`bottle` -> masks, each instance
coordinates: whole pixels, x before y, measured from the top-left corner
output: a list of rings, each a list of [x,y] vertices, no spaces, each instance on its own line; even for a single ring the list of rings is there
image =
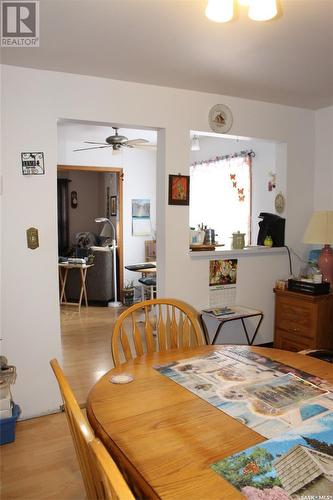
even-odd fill
[[[273,246],[273,241],[271,236],[269,235],[268,234],[265,238],[264,242],[264,246],[271,247]]]

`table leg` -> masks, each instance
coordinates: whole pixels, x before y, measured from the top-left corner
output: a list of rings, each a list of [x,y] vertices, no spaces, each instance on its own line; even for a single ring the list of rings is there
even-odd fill
[[[88,305],[86,286],[85,281],[86,283],[87,268],[80,268],[81,280],[81,286],[79,302],[79,308],[81,307],[82,299],[84,295],[85,303],[86,308]]]
[[[207,346],[208,344],[209,346],[210,342],[208,331],[202,314],[201,313],[199,317],[202,328],[204,335]]]
[[[217,329],[214,337],[212,343],[212,345],[215,344],[220,332],[222,327],[224,324],[224,322],[220,322]]]
[[[255,331],[251,341],[249,345],[253,345],[253,343],[254,341],[260,326],[263,319],[263,314],[260,314],[260,318]]]
[[[60,304],[66,304],[67,302],[67,300],[65,292],[66,281],[67,281],[68,270],[66,267],[64,276],[63,276],[61,268],[60,269],[60,273],[61,289],[60,300]]]

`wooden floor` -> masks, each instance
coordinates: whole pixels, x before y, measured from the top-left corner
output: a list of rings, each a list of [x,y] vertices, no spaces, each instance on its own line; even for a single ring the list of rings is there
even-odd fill
[[[1,464],[1,482],[0,499],[33,499],[78,500],[86,498],[81,478],[65,416],[61,413],[16,423],[16,442],[0,446]],[[96,307],[82,308],[80,314],[76,308],[65,306],[61,312],[63,367],[79,403],[84,404],[89,390],[102,375],[113,366],[110,350],[110,343],[114,322],[122,310],[104,307]]]
[[[104,373],[114,366],[112,361],[111,352],[111,336],[114,324],[119,314],[125,309],[117,309],[105,307],[95,307],[81,308],[80,314],[74,307],[62,307],[61,316],[61,320],[63,363],[63,369],[79,403],[84,404],[86,400],[89,390]]]

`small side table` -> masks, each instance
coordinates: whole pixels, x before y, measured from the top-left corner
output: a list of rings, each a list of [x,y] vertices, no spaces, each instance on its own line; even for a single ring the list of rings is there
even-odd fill
[[[224,324],[231,321],[240,320],[242,324],[248,345],[252,345],[255,339],[262,321],[263,317],[263,312],[259,310],[243,306],[235,306],[237,305],[228,307],[232,310],[232,313],[224,316],[216,316],[213,314],[201,311],[200,318],[207,344],[209,344],[210,340],[206,324],[204,320],[205,316],[216,320],[218,324],[211,344],[215,344]],[[250,340],[249,336],[244,320],[245,318],[249,318],[252,317],[258,317],[259,319],[251,340]]]
[[[92,264],[78,264],[58,263],[61,287],[60,298],[60,305],[74,305],[79,307],[80,310],[82,299],[84,295],[85,304],[86,308],[88,305],[86,285],[85,283],[86,281],[87,270],[94,265]],[[79,300],[78,302],[68,302],[66,296],[65,290],[68,273],[69,269],[78,269],[80,272],[81,280],[81,284]],[[65,270],[63,274],[63,269]]]

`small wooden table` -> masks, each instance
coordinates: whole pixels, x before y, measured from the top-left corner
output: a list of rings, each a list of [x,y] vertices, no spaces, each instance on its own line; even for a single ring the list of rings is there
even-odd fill
[[[84,295],[85,304],[86,308],[88,305],[86,285],[85,283],[86,281],[87,270],[94,265],[92,264],[78,264],[58,263],[61,287],[60,298],[60,305],[74,305],[79,307],[80,310],[82,299]],[[68,302],[66,296],[65,290],[68,273],[69,269],[77,269],[80,271],[81,283],[79,301],[77,302]],[[63,268],[65,271],[63,275],[63,271],[62,273]]]
[[[242,306],[234,306],[230,306],[230,308],[233,312],[230,314],[223,316],[216,316],[212,314],[202,311],[201,312],[200,318],[207,343],[208,344],[210,343],[210,339],[204,319],[204,315],[211,319],[215,319],[218,323],[213,339],[211,343],[215,344],[223,326],[227,322],[229,322],[237,320],[241,320],[242,325],[246,338],[248,345],[252,345],[255,339],[262,321],[263,317],[262,311]],[[249,335],[244,320],[244,318],[256,317],[260,318],[253,334],[252,338],[250,340]],[[210,309],[214,309],[213,307]]]
[[[262,442],[265,438],[153,369],[154,366],[214,351],[223,350],[223,346],[209,345],[185,351],[179,350],[168,351],[140,357],[123,364],[105,374],[96,384],[90,392],[87,405],[88,418],[94,430],[130,480],[136,484],[141,493],[140,498],[157,498],[177,500],[205,500],[216,499],[233,500],[244,498],[235,488],[212,470],[209,466],[217,461],[258,443]],[[253,351],[321,377],[333,383],[333,372],[330,364],[310,357],[276,349],[242,346],[243,349]],[[130,383],[117,385],[110,382],[110,376],[123,373],[131,374],[135,379]]]

